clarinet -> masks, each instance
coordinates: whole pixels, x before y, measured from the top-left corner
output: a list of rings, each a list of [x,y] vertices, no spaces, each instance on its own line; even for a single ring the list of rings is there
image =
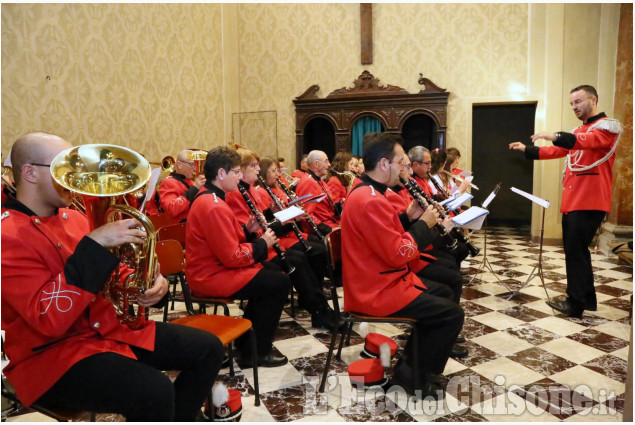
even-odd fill
[[[317,237],[322,241],[324,240],[324,235],[322,235],[317,226],[310,216],[305,219],[310,226]],[[285,193],[291,201],[295,200],[297,198],[284,183],[278,178],[276,178],[280,186]]]
[[[447,199],[451,197],[451,195],[436,181],[433,177],[429,176],[430,180],[433,184],[439,193]]]
[[[275,204],[278,209],[282,210],[284,208],[279,197],[273,192],[269,186],[267,186],[265,181],[262,176],[258,175],[258,179],[260,183],[265,189]],[[295,221],[291,222],[293,231],[301,243],[303,247],[305,252],[308,253],[311,249],[311,247],[303,237]]]
[[[252,213],[257,220],[262,230],[265,231],[268,229],[267,224],[260,212],[254,205],[248,195],[245,189],[238,184],[238,188],[246,203]],[[285,268],[286,273],[289,275],[295,271],[295,267],[290,264],[287,259],[282,249],[278,243],[274,243],[273,247],[280,259]]]
[[[464,235],[464,233],[457,228],[452,228],[451,233],[454,238],[460,242],[465,244],[472,258],[480,253],[480,249],[474,246],[469,239],[469,238]],[[442,220],[445,219],[446,215],[444,211],[450,211],[449,206],[447,210],[444,209],[446,208],[436,201],[432,199],[422,190],[417,185],[417,189],[422,196],[437,209],[439,215]]]
[[[412,197],[418,202],[421,207],[425,210],[427,209],[429,205],[426,201],[413,186],[412,182],[400,177],[400,181],[406,188]],[[437,222],[435,226],[441,235],[449,251],[455,251],[458,245],[456,239],[454,239],[443,225]]]

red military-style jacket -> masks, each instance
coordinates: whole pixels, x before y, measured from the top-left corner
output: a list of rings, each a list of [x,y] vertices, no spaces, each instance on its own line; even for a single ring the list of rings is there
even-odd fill
[[[4,372],[15,388],[20,401],[27,406],[33,403],[49,389],[77,362],[96,353],[112,352],[136,359],[129,345],[154,351],[155,323],[147,320],[139,330],[131,330],[128,326],[120,324],[112,304],[103,297],[100,290],[119,262],[118,258],[92,239],[85,236],[90,230],[86,217],[72,209],[61,209],[51,217],[39,217],[18,200],[8,200],[2,208],[2,300],[2,328],[6,331],[4,349],[10,361]]]
[[[332,176],[327,182],[327,186],[332,196],[332,201],[336,203],[341,201],[345,199],[347,195],[347,189],[340,181],[336,176]]]
[[[226,201],[234,213],[241,226],[245,226],[250,217],[253,215],[246,203],[240,192],[237,190],[226,194]],[[261,212],[268,210],[273,204],[273,200],[269,196],[265,189],[260,187],[249,185],[242,180],[239,184],[246,190],[255,207]],[[299,242],[298,238],[292,233],[277,235],[279,240],[279,244],[284,250]],[[275,251],[272,246],[269,250],[267,260],[271,260],[278,255]],[[263,232],[259,229],[256,233],[257,236],[261,236]]]
[[[190,179],[186,179],[183,175],[177,173],[173,173],[160,183],[159,188],[159,193],[160,205],[167,214],[177,222],[183,221],[187,219],[191,203],[194,199],[199,190]]]
[[[416,182],[430,198],[433,198],[436,193],[436,188],[432,187],[431,183],[415,174],[414,173],[413,177]]]
[[[388,188],[385,193],[385,197],[391,204],[396,213],[399,214],[405,212],[410,203],[405,200],[400,194],[390,188]],[[407,192],[405,188],[403,189]]]
[[[198,195],[192,205],[186,227],[186,278],[194,294],[206,296],[230,297],[250,281],[263,267],[259,262],[267,258],[267,242],[259,238],[251,242],[247,241],[245,233],[234,212],[225,200],[225,192],[208,181]]]
[[[298,169],[294,171],[293,172],[291,175],[292,177],[300,179],[301,178],[308,173],[304,170]]]
[[[406,306],[424,290],[425,286],[412,270],[419,270],[428,264],[421,257],[412,235],[405,231],[401,220],[405,218],[398,215],[384,195],[386,186],[374,181],[367,176],[363,176],[364,183],[352,191],[348,198],[341,222],[342,236],[342,256],[344,299],[344,310],[382,316],[391,314]]]
[[[623,127],[618,121],[606,118],[606,114],[602,113],[589,119],[587,123],[575,129],[572,134],[564,133],[554,142],[555,146],[543,147],[528,146],[525,151],[526,157],[532,159],[550,159],[567,157],[564,173],[561,212],[565,214],[572,211],[585,210],[596,210],[610,212],[611,206],[612,182],[613,182],[612,171],[617,143]]]
[[[297,185],[295,194],[299,197],[309,194],[316,195],[324,194],[328,195],[321,202],[307,202],[303,204],[305,211],[309,213],[316,225],[323,223],[332,228],[339,226],[339,219],[335,215],[333,196],[328,187],[322,180],[309,171],[301,179]]]

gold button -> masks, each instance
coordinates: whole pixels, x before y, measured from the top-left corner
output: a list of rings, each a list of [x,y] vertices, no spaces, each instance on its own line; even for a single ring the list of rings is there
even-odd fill
[[[58,249],[61,249],[62,247],[62,243],[58,243],[57,246]]]
[[[68,218],[68,217],[67,213],[63,213],[62,216],[63,219],[67,220]]]
[[[97,323],[94,323],[93,327],[97,329],[100,327],[100,323],[99,322],[95,322]]]
[[[36,218],[35,220],[34,220],[36,224],[40,224],[42,222],[40,220]]]

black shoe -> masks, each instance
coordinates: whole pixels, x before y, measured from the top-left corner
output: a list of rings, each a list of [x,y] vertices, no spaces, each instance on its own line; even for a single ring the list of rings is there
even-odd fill
[[[444,398],[444,391],[443,386],[445,379],[443,376],[434,374],[422,374],[422,377],[419,382],[419,388],[415,387],[414,378],[414,369],[406,364],[396,365],[391,382],[391,385],[396,385],[401,387],[410,395],[418,396],[420,392],[422,398],[431,398],[435,400],[440,400]]]
[[[264,356],[258,356],[257,363],[259,367],[271,368],[276,367],[282,366],[288,363],[288,358],[283,355],[277,355],[272,352]],[[238,363],[241,369],[252,368],[252,361],[251,357],[241,357]]]
[[[585,305],[584,310],[593,311],[597,311],[597,304],[586,304],[585,302]]]
[[[455,342],[458,343],[465,343],[466,341],[466,340],[464,336],[460,334],[457,338]]]
[[[564,314],[569,317],[581,318],[584,308],[582,307],[574,306],[572,301],[568,297],[565,301],[546,301],[546,304],[553,309],[558,311]]]
[[[339,321],[339,315],[329,306],[326,304],[320,308],[312,313],[311,317],[311,321],[312,327],[319,328],[325,328],[334,331],[338,330],[341,325]]]
[[[450,353],[450,357],[455,358],[462,358],[467,356],[469,352],[468,349],[462,346],[455,344],[454,344]]]
[[[436,383],[432,382],[425,382],[421,389],[422,400],[423,399],[443,400],[445,392],[442,386]]]

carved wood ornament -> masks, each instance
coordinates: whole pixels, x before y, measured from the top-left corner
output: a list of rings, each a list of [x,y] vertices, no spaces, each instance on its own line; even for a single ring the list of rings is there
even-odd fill
[[[318,98],[319,85],[313,84],[305,92],[293,100],[296,110],[296,154],[298,161],[305,149],[303,139],[305,127],[314,118],[326,118],[333,126],[333,133],[337,133],[335,151],[345,150],[350,151],[352,127],[358,119],[367,116],[374,117],[382,123],[385,132],[401,134],[405,121],[414,115],[425,115],[432,119],[435,125],[436,140],[433,141],[433,147],[444,147],[445,141],[447,109],[449,92],[439,87],[421,74],[417,82],[423,86],[418,93],[412,94],[400,87],[388,84],[383,86],[379,80],[366,70],[353,82],[353,87],[343,87],[330,93],[324,98]]]

